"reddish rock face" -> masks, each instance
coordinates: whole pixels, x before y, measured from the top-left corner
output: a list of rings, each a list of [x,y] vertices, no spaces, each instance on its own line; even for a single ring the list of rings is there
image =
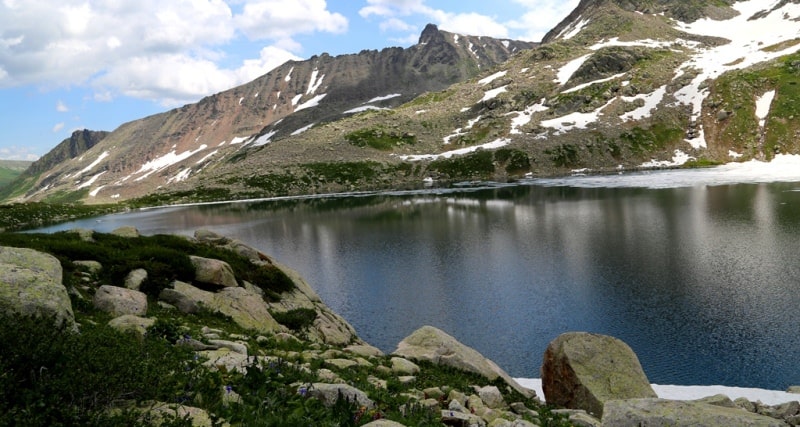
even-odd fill
[[[541,371],[542,385],[546,401],[550,404],[572,409],[583,409],[597,417],[602,417],[604,402],[620,399],[651,398],[657,397],[644,373],[636,355],[628,345],[613,337],[582,332],[574,332],[561,335],[550,343],[544,354]]]

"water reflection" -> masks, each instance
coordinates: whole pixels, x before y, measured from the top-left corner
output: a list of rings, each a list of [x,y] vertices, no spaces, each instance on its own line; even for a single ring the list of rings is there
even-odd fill
[[[486,355],[515,376],[537,376],[545,345],[558,334],[575,329],[615,335],[634,347],[650,379],[658,383],[717,384],[778,388],[800,383],[800,348],[797,286],[800,276],[796,255],[799,251],[800,192],[794,191],[796,184],[742,184],[658,189],[626,188],[585,188],[529,185],[440,194],[384,195],[212,205],[139,212],[62,225],[57,228],[88,227],[107,232],[121,225],[134,225],[145,233],[177,232],[191,235],[196,228],[209,228],[254,245],[301,272],[332,308],[349,320],[364,339],[388,352],[411,331],[425,324],[436,325]]]

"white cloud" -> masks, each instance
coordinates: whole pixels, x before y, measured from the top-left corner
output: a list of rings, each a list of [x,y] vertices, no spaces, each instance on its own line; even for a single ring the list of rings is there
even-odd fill
[[[417,30],[413,26],[397,18],[391,18],[384,21],[378,27],[383,31],[404,31]]]
[[[69,109],[63,101],[59,100],[56,105],[56,111],[59,112],[67,112],[70,110]]]
[[[106,101],[121,95],[153,100],[165,105],[193,102],[203,96],[247,82],[289,59],[298,59],[292,54],[303,48],[293,37],[298,34],[321,32],[341,33],[347,29],[348,22],[344,16],[329,11],[325,0],[298,0],[290,2],[279,0],[141,0],[134,2],[91,0],[62,0],[56,8],[50,0],[4,1],[0,5],[0,88],[34,85],[46,89],[79,85],[94,88],[96,100]],[[244,57],[235,62],[228,59],[224,50],[245,35],[252,41],[265,41],[257,57]],[[235,14],[230,5],[236,6],[240,12]]]
[[[38,159],[38,156],[30,152],[30,149],[27,147],[21,147],[13,145],[11,146],[0,147],[0,159],[11,160],[17,160],[34,161]]]
[[[567,1],[559,0],[512,0],[530,10],[520,16],[519,19],[509,21],[506,24],[512,34],[513,38],[532,41],[541,41],[545,34],[559,23],[565,18],[577,7],[579,0],[571,0]]]
[[[65,124],[64,122],[60,122],[62,123],[57,123],[57,124],[53,126],[52,131],[53,133],[57,133],[58,132],[62,129],[64,128]]]
[[[494,18],[474,13],[469,13],[465,14],[445,14],[441,16],[439,26],[443,30],[459,34],[478,35],[499,38],[508,38],[508,29],[503,24],[496,22]]]
[[[334,33],[344,33],[348,27],[348,19],[341,14],[328,11],[326,1],[322,0],[294,0],[290,2],[283,0],[258,0],[245,3],[242,15],[237,15],[235,19],[237,25],[248,37],[258,39],[279,39],[288,38],[295,34],[310,33],[318,31]]]

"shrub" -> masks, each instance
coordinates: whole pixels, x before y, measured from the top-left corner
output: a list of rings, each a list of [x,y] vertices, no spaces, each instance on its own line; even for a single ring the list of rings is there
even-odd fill
[[[315,309],[305,308],[299,308],[283,312],[277,312],[271,313],[274,319],[279,323],[294,331],[301,331],[305,330],[312,325],[317,316]]]

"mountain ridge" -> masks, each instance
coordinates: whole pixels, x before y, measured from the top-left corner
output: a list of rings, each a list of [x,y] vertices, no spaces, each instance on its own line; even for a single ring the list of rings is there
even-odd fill
[[[132,192],[130,182],[88,182],[100,172],[92,168],[82,177],[83,201],[96,202],[148,196],[144,204],[237,199],[375,189],[419,187],[424,183],[482,180],[509,180],[582,171],[601,172],[716,164],[754,159],[767,161],[778,154],[799,154],[797,111],[800,94],[795,88],[800,81],[800,1],[781,1],[767,8],[755,0],[707,2],[691,0],[679,3],[656,0],[585,0],[534,49],[519,50],[504,62],[475,68],[473,77],[436,89],[424,87],[412,94],[373,88],[369,99],[346,110],[332,87],[325,86],[323,69],[307,63],[302,86],[293,87],[292,97],[273,109],[288,108],[293,113],[265,125],[242,122],[243,134],[236,149],[217,154],[216,148],[180,148],[171,154],[186,153],[192,164],[175,162],[161,169],[155,152],[145,158],[163,182],[158,189],[152,182]],[[386,58],[403,51],[421,61],[400,67],[409,76],[424,68],[445,81],[448,73],[470,67],[445,52],[460,51],[459,59],[476,57],[475,46],[485,40],[425,29],[418,44],[404,51],[384,50]],[[286,64],[267,76],[275,81],[293,76],[293,65]],[[240,104],[254,94],[237,94],[235,87],[224,96],[238,96]],[[369,76],[370,69],[348,69]],[[328,56],[312,57],[320,65]],[[199,102],[210,104],[219,94]],[[501,41],[498,46],[511,47],[511,42]],[[380,62],[386,68],[398,61]],[[186,132],[198,132],[198,127],[188,127]]]
[[[98,186],[123,187],[122,195],[106,194],[104,200],[109,201],[142,195],[181,178],[180,172],[191,168],[197,171],[215,154],[235,150],[254,135],[287,135],[313,123],[330,121],[349,114],[347,110],[360,108],[388,108],[409,100],[426,90],[439,90],[505,60],[515,52],[533,47],[534,43],[454,34],[441,31],[434,25],[428,25],[420,36],[420,43],[407,49],[393,47],[333,57],[324,53],[302,61],[290,61],[249,83],[206,97],[195,103],[124,124],[109,134],[98,147],[86,147],[87,159],[77,155],[61,157],[57,165],[43,160],[48,167],[32,170],[26,180],[15,184],[13,192],[5,192],[4,197],[15,196],[14,200],[41,200],[53,197],[55,193],[71,194],[70,199],[96,198]],[[269,125],[281,121],[280,129],[266,129]],[[169,167],[182,162],[181,170]],[[260,144],[268,142],[267,136]]]

